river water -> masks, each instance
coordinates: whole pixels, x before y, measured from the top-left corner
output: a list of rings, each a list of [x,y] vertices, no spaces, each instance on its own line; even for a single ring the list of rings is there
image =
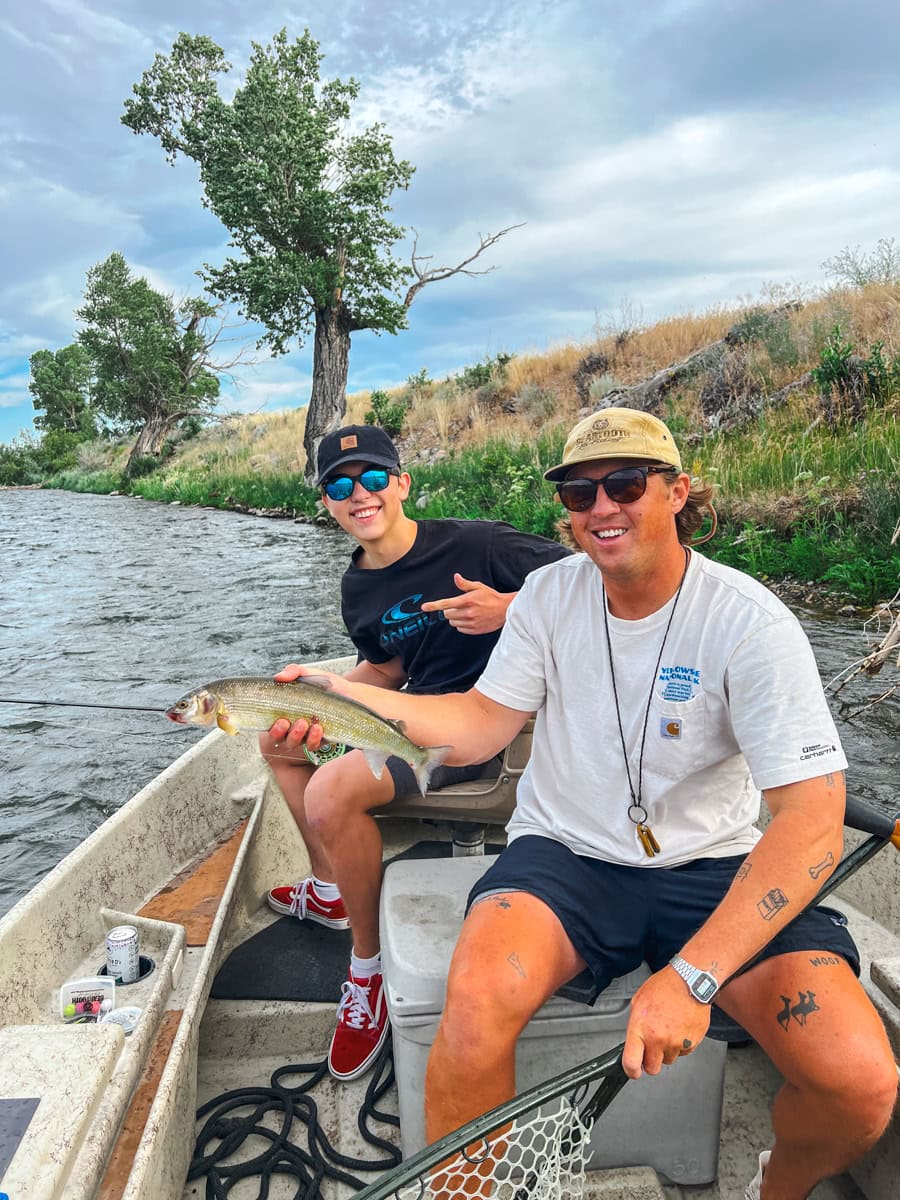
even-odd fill
[[[352,544],[340,531],[214,510],[53,491],[0,490],[0,697],[164,707],[195,684],[231,674],[271,674],[285,664],[352,652],[340,615],[339,582]],[[162,714],[0,705],[0,913],[8,910],[43,874],[206,730],[174,726]]]
[[[289,661],[307,661],[352,652],[340,617],[339,582],[351,545],[340,531],[213,510],[52,491],[0,490],[0,697],[163,707],[197,683],[231,674],[270,674]],[[4,912],[49,869],[205,731],[171,725],[161,714],[4,704],[0,704],[0,911]],[[857,722],[837,721],[851,764],[851,788],[863,800],[888,803],[898,796],[900,703],[880,705]],[[858,618],[832,619],[801,611],[799,615],[816,651],[823,679],[829,679],[867,651]],[[881,690],[877,679],[853,690],[854,701]]]

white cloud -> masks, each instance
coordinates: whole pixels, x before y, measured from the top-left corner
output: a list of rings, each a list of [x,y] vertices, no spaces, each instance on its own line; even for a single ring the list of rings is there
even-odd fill
[[[51,10],[55,17],[69,22],[74,31],[86,42],[125,48],[131,53],[139,48],[150,49],[153,41],[136,25],[127,23],[111,13],[100,11],[97,5],[92,6],[75,0],[39,0],[41,5]]]
[[[64,71],[67,75],[72,76],[75,71],[75,66],[70,57],[62,51],[44,41],[30,37],[20,29],[7,21],[2,21],[0,25],[0,32],[12,41],[32,52],[38,54],[46,54],[52,59],[56,67]]]
[[[29,373],[23,373],[2,376],[3,367],[2,360],[0,360],[0,408],[6,408],[18,406],[27,401],[30,407],[31,399],[28,390]]]
[[[295,37],[308,22],[324,53],[323,78],[356,76],[362,88],[353,123],[385,122],[398,154],[418,167],[409,192],[396,196],[396,220],[421,231],[421,251],[455,264],[476,246],[478,234],[525,221],[477,264],[500,268],[479,279],[458,277],[424,290],[411,312],[409,329],[396,338],[353,335],[351,387],[391,386],[422,366],[439,375],[488,354],[587,336],[597,311],[612,311],[622,295],[632,296],[647,318],[743,296],[770,279],[821,280],[821,262],[847,244],[870,246],[881,236],[899,235],[900,170],[895,154],[898,101],[895,64],[900,12],[885,5],[860,66],[848,62],[846,15],[835,6],[718,4],[711,0],[654,0],[629,8],[593,0],[496,0],[379,0],[376,6],[341,0],[311,15],[262,0],[251,9],[232,0],[39,0],[5,12],[0,29],[0,224],[4,232],[4,269],[0,284],[0,353],[17,379],[33,349],[71,342],[87,269],[117,249],[155,288],[179,296],[200,291],[196,268],[229,254],[227,233],[201,205],[196,165],[182,162],[172,171],[154,139],[133,137],[120,123],[123,101],[156,51],[165,53],[180,28],[212,36],[236,65],[232,88],[248,58],[250,37],[265,44],[284,22]],[[310,346],[277,360],[261,353],[256,368],[243,367],[233,403],[249,410],[301,405],[310,394]],[[793,10],[815,21],[815,53],[801,56],[771,38],[791,26]],[[30,404],[11,411],[16,384],[5,386],[0,441],[30,417]]]

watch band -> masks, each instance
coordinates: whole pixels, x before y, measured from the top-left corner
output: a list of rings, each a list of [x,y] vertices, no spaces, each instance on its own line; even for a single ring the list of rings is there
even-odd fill
[[[685,982],[691,994],[699,1003],[710,1004],[719,990],[719,982],[711,972],[703,970],[689,963],[679,955],[674,955],[670,961],[670,965]]]

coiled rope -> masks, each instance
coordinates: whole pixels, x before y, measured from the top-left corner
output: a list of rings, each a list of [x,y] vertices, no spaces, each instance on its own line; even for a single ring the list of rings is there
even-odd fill
[[[320,1126],[317,1103],[310,1093],[328,1073],[327,1062],[281,1066],[272,1074],[269,1087],[248,1087],[228,1091],[206,1102],[197,1111],[197,1120],[209,1115],[198,1135],[187,1177],[188,1182],[206,1176],[206,1200],[227,1200],[230,1191],[241,1179],[259,1176],[258,1200],[268,1197],[273,1175],[295,1177],[300,1184],[292,1200],[322,1200],[321,1185],[325,1179],[343,1182],[359,1192],[366,1184],[350,1172],[380,1172],[396,1166],[401,1160],[400,1149],[368,1127],[370,1121],[399,1127],[399,1117],[378,1110],[376,1105],[395,1082],[390,1033],[374,1065],[356,1122],[364,1141],[386,1153],[382,1159],[360,1159],[340,1154],[331,1144]],[[238,1162],[227,1163],[250,1137],[262,1138],[271,1144],[257,1156]],[[266,1113],[281,1113],[281,1127],[279,1132],[262,1123]],[[282,1081],[292,1076],[309,1076],[299,1084],[291,1087]],[[252,1111],[242,1116],[231,1115],[249,1107]]]

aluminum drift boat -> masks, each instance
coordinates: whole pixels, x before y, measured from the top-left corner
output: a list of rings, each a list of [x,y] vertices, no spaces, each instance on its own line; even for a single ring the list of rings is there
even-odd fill
[[[15,1200],[174,1200],[205,1195],[204,1180],[185,1183],[197,1130],[195,1111],[201,1103],[231,1088],[266,1084],[279,1065],[323,1059],[333,1028],[335,1003],[209,999],[214,977],[229,953],[277,919],[264,902],[272,882],[301,878],[309,865],[304,845],[250,738],[230,738],[215,730],[176,761],[48,874],[0,923],[0,1192]],[[643,1165],[588,1173],[587,1193],[607,1200],[739,1200],[770,1137],[769,1103],[780,1081],[760,1051],[752,1047],[727,1052],[717,1183],[684,1190]],[[848,916],[864,957],[863,978],[900,1054],[900,856],[889,849],[865,865],[832,899]],[[111,1024],[63,1024],[59,1008],[60,982],[95,975],[105,956],[105,934],[118,925],[135,926],[153,970],[120,992],[116,1003],[142,1009],[133,1033]],[[510,748],[501,778],[397,803],[382,821],[388,855],[424,836],[418,819],[427,814],[490,823],[501,821],[530,745],[527,732]],[[815,1200],[900,1200],[900,1116],[877,1148],[848,1175],[819,1185]],[[343,1154],[374,1157],[361,1142],[356,1117],[368,1080],[339,1085],[326,1078],[316,1088],[321,1125]],[[269,1194],[275,1200],[297,1194],[296,1180],[274,1176]],[[235,1200],[258,1196],[258,1182],[248,1177],[228,1193]],[[322,1193],[344,1200],[353,1189],[326,1181]],[[397,1110],[396,1098],[387,1095],[379,1107]],[[260,1150],[257,1144],[237,1153],[249,1157]],[[848,847],[863,837],[848,830]],[[439,836],[450,840],[449,826],[439,826]]]

